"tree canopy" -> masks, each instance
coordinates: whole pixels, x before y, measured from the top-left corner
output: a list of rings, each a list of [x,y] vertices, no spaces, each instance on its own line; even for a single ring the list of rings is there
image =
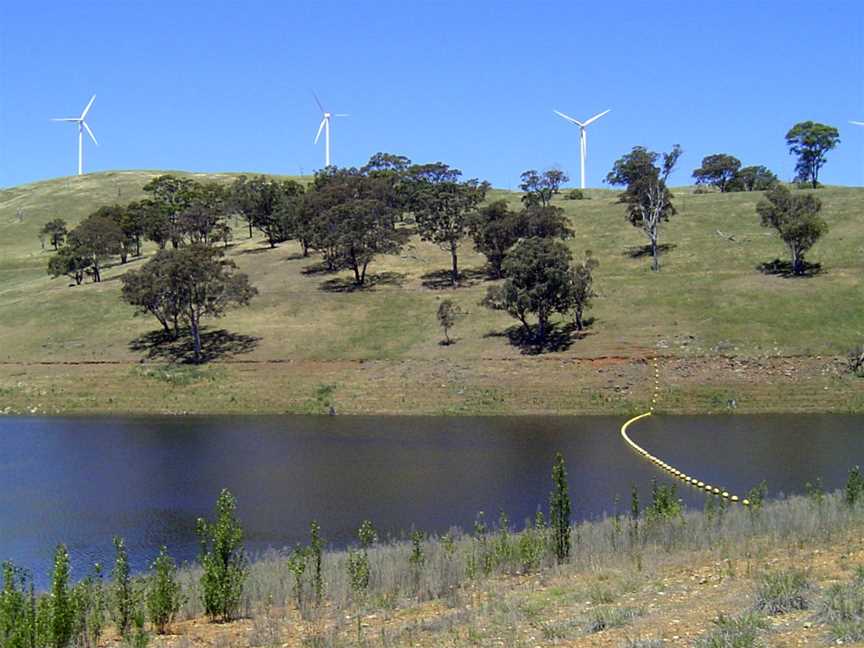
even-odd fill
[[[787,133],[785,137],[790,153],[797,156],[796,169],[796,181],[803,183],[809,183],[814,189],[819,186],[818,178],[821,169],[827,161],[826,154],[840,143],[839,132],[835,127],[811,121],[796,123]]]
[[[697,184],[705,184],[717,187],[722,192],[728,191],[730,184],[734,179],[741,166],[741,162],[736,157],[726,154],[714,154],[703,158],[701,167],[692,172]]]
[[[809,193],[793,193],[785,186],[779,184],[766,193],[765,197],[756,207],[762,226],[774,228],[778,233],[790,252],[793,274],[798,275],[804,274],[805,268],[804,255],[828,230],[827,224],[819,215],[821,204],[817,197]]]
[[[236,265],[233,261],[224,259],[221,250],[195,243],[175,250],[164,250],[159,252],[139,270],[127,272],[123,277],[123,297],[127,302],[156,317],[167,333],[179,335],[181,323],[187,325],[192,337],[195,362],[201,360],[201,320],[205,317],[221,317],[229,307],[246,305],[257,293],[245,274],[236,271]]]

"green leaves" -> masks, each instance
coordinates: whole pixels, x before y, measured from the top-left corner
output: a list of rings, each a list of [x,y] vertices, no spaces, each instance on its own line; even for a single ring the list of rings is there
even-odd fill
[[[818,188],[818,176],[821,169],[827,160],[825,154],[834,148],[840,143],[839,132],[836,128],[823,124],[811,121],[805,121],[797,124],[788,131],[785,138],[791,154],[798,156],[796,167],[796,179],[800,182],[809,182],[813,188]]]

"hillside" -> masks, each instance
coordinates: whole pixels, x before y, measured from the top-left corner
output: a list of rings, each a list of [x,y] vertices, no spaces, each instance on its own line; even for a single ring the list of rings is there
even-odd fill
[[[759,273],[758,264],[787,256],[777,235],[759,226],[755,209],[760,193],[695,194],[689,189],[675,190],[678,214],[662,228],[661,241],[669,246],[660,275],[649,272],[649,260],[634,253],[644,242],[642,233],[625,222],[615,191],[591,190],[584,201],[555,200],[566,211],[577,234],[568,244],[579,257],[588,248],[601,263],[594,277],[599,296],[587,315],[595,320],[585,336],[561,351],[532,356],[510,343],[505,333],[515,321],[477,305],[489,285],[482,272],[484,259],[465,241],[459,261],[468,278],[460,289],[439,286],[450,258],[435,246],[414,237],[400,255],[378,259],[368,268],[377,281],[365,291],[348,291],[347,274],[332,276],[315,271],[316,258],[302,258],[293,241],[270,251],[258,233],[251,241],[239,223],[229,253],[261,293],[250,306],[210,323],[210,345],[217,359],[203,368],[167,365],[170,356],[147,347],[146,333],[156,329],[155,320],[137,316],[119,299],[120,276],[143,260],[106,269],[104,283],[70,287],[64,278],[52,279],[44,271],[51,252],[40,248],[37,232],[46,221],[59,216],[72,225],[102,204],[124,203],[142,196],[141,187],[158,172],[128,171],[59,179],[0,191],[0,410],[38,412],[316,412],[334,404],[337,413],[409,413],[628,412],[647,401],[645,356],[660,352],[666,411],[864,411],[862,382],[843,373],[843,359],[852,345],[864,341],[861,277],[864,269],[864,234],[860,229],[864,189],[831,187],[818,191],[830,231],[811,251],[807,260],[823,264],[821,274],[800,280]],[[470,314],[455,327],[456,344],[443,347],[435,315],[438,301],[450,296]],[[517,204],[519,194],[493,192]],[[228,180],[235,173],[207,177]]]

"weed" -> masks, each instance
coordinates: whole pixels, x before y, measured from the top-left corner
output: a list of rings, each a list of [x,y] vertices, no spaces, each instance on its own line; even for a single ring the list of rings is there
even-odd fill
[[[808,606],[808,595],[812,586],[805,572],[795,569],[763,573],[757,583],[756,601],[755,606],[756,610],[772,615],[784,614],[796,610],[805,610]]]
[[[761,645],[759,641],[759,633],[768,627],[767,621],[762,617],[753,613],[746,613],[736,617],[721,615],[712,622],[715,627],[712,631],[698,639],[695,643],[695,648],[755,648]]]
[[[607,629],[619,627],[626,625],[635,619],[643,615],[644,611],[640,608],[624,607],[606,607],[593,610],[589,620],[585,627],[586,633],[594,633],[603,631]]]

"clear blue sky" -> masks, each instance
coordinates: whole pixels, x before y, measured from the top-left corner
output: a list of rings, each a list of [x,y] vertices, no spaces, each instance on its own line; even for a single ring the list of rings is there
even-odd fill
[[[85,143],[85,170],[166,169],[307,173],[323,165],[323,147],[312,143],[320,117],[310,92],[314,88],[330,110],[352,114],[334,123],[333,163],[359,166],[375,151],[402,153],[417,161],[444,161],[501,187],[515,187],[521,170],[558,166],[578,180],[578,130],[552,114],[554,108],[581,119],[611,107],[612,112],[589,128],[588,185],[598,186],[616,158],[638,144],[662,151],[679,142],[686,151],[672,182],[684,185],[703,156],[717,152],[733,153],[746,164],[766,164],[786,180],[795,166],[782,137],[793,123],[811,118],[840,128],[842,144],[831,154],[822,179],[827,183],[864,185],[864,128],[851,126],[849,119],[864,120],[864,2],[857,0],[678,2],[428,2],[424,1],[312,2],[12,1],[0,0],[0,187],[75,173],[76,135],[73,125],[52,123],[48,118],[76,115],[94,92],[98,97],[88,120],[101,144]]]

